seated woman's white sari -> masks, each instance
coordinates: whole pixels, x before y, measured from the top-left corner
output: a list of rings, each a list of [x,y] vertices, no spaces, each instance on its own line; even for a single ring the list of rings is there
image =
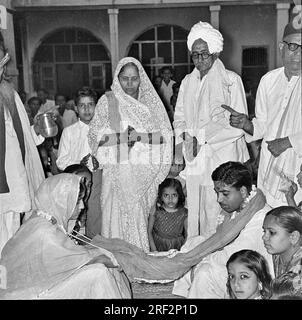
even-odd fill
[[[120,61],[116,69],[111,92],[103,95],[98,102],[93,119],[90,124],[88,139],[92,152],[97,158],[103,171],[101,192],[100,197],[102,212],[102,226],[101,235],[108,238],[120,238],[148,252],[149,244],[147,233],[148,217],[151,208],[154,204],[157,196],[158,185],[167,177],[172,161],[172,130],[168,116],[162,103],[140,62],[133,58],[127,57]],[[147,133],[159,133],[166,139],[163,144],[137,142],[130,150],[126,144],[99,147],[99,142],[104,139],[104,135],[123,132],[130,126],[138,132]],[[139,95],[137,100],[124,92],[118,78],[121,68],[130,62],[137,66],[140,78]]]
[[[113,265],[117,265],[116,260],[109,251],[98,248],[81,246],[74,243],[66,233],[68,221],[77,207],[77,203],[79,192],[80,177],[72,174],[60,174],[47,179],[42,183],[37,191],[35,199],[38,208],[29,219],[7,243],[2,252],[0,263],[2,267],[1,271],[6,270],[6,281],[1,280],[0,299],[71,299],[130,298],[131,296],[126,277],[115,268],[108,269],[104,263],[111,261]],[[92,259],[98,257],[97,263],[92,263]]]

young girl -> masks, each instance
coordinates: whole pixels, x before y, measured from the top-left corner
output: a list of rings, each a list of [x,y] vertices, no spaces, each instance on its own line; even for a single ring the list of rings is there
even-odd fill
[[[302,261],[302,214],[297,208],[286,206],[283,206],[273,209],[267,213],[263,223],[263,227],[264,233],[262,237],[267,252],[273,255],[275,278],[286,272],[295,270],[296,268],[300,268]]]
[[[255,251],[251,250],[241,250],[231,255],[226,265],[228,272],[227,290],[231,299],[268,299],[270,295],[270,287],[271,277],[266,260],[262,255]]]
[[[157,204],[155,212],[152,212],[149,218],[148,233],[151,251],[167,251],[171,249],[175,249],[179,250],[185,241],[187,230],[187,210],[184,206],[185,198],[181,184],[178,180],[171,178],[167,178],[160,184],[158,194]]]

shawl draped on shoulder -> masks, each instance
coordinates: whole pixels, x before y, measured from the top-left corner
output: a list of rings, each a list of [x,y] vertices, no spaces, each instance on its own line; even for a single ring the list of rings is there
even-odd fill
[[[92,243],[113,253],[119,264],[131,281],[135,281],[136,279],[155,280],[161,281],[164,280],[169,280],[173,281],[179,278],[183,275],[193,266],[199,263],[206,256],[222,248],[234,240],[256,213],[263,208],[266,202],[265,198],[261,190],[257,188],[257,193],[250,201],[246,207],[233,220],[225,218],[222,224],[218,226],[216,233],[205,241],[186,253],[179,253],[172,258],[160,256],[156,256],[148,255],[138,248],[120,239],[107,239],[98,235],[92,239]],[[222,214],[228,215],[225,211]]]
[[[69,174],[61,174],[49,178],[44,181],[39,188],[36,194],[37,211],[25,222],[14,236],[7,243],[3,249],[0,265],[6,269],[7,275],[7,279],[6,288],[1,287],[0,292],[0,298],[11,299],[32,299],[37,298],[45,292],[50,290],[68,278],[95,257],[103,254],[110,258],[112,253],[106,254],[106,250],[95,248],[89,249],[83,246],[76,245],[65,233],[68,219],[71,217],[76,207],[79,191],[80,176]],[[45,216],[52,217],[52,220],[45,219]]]

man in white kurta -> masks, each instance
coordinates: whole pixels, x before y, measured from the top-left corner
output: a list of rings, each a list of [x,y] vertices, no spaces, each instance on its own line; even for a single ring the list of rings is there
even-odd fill
[[[255,213],[236,238],[232,242],[220,249],[208,255],[197,265],[183,277],[175,282],[173,290],[173,294],[191,298],[222,299],[227,297],[226,282],[227,284],[227,272],[226,263],[232,254],[243,249],[248,249],[257,251],[265,257],[268,263],[270,271],[273,275],[273,265],[271,255],[267,253],[262,240],[262,227],[264,218],[270,207],[266,205],[263,195],[260,190],[263,198],[263,203]],[[251,177],[246,178],[244,171],[249,172],[247,168],[239,168],[240,172],[234,174],[234,170],[239,166],[234,162],[227,162],[218,167],[215,171],[221,171],[217,174],[224,180],[214,181],[215,189],[218,201],[223,210],[218,220],[228,219],[224,215],[228,215],[232,221],[237,215],[244,215],[244,209],[246,204],[248,205],[258,192],[254,186],[250,192],[246,194],[246,190],[249,189],[252,181]],[[186,243],[181,249],[182,252],[187,252],[205,240],[200,236],[189,238]],[[233,187],[233,185],[237,185],[242,182],[244,186]],[[246,207],[248,212],[252,212],[252,207]],[[229,184],[225,182],[229,180]],[[223,233],[220,238],[223,238]]]
[[[195,68],[192,72],[185,77],[181,84],[176,105],[173,124],[176,137],[176,144],[184,142],[183,152],[186,163],[186,168],[180,175],[186,179],[188,211],[188,236],[202,235],[205,239],[215,232],[219,210],[211,178],[211,172],[220,164],[230,160],[245,162],[249,158],[243,131],[232,128],[229,124],[229,114],[220,105],[230,103],[235,109],[242,113],[247,113],[247,109],[244,88],[240,77],[235,73],[225,69],[223,63],[217,58],[223,47],[223,39],[221,34],[208,23],[200,22],[193,26],[188,37],[188,47],[191,52]],[[194,143],[196,151],[197,155],[193,155]]]
[[[44,138],[36,134],[33,126],[31,127],[23,104],[19,96],[7,82],[3,78],[3,74],[5,68],[2,64],[0,68],[1,104],[4,113],[5,135],[5,148],[0,151],[5,153],[5,179],[7,183],[7,190],[0,191],[0,258],[2,249],[8,240],[13,236],[20,226],[21,221],[20,217],[20,213],[25,213],[30,214],[30,210],[35,208],[34,199],[34,194],[40,184],[44,179],[44,174],[43,170],[36,146],[43,142]],[[14,127],[14,123],[11,112],[17,112],[20,123],[19,130]],[[5,105],[4,101],[14,101],[12,106]],[[5,54],[1,47],[0,51],[1,59]],[[16,133],[22,131],[21,136]],[[21,153],[21,144],[23,151]]]
[[[256,118],[250,121],[243,115],[233,111],[230,120],[231,125],[238,128],[243,128],[246,132],[246,136],[247,142],[249,142],[263,138],[261,149],[260,160],[258,172],[258,187],[264,192],[268,204],[272,207],[287,205],[286,197],[282,190],[286,184],[286,181],[291,180],[297,182],[296,176],[299,171],[302,160],[302,116],[301,93],[301,29],[295,29],[290,22],[285,28],[282,42],[279,45],[284,66],[269,72],[262,77],[258,88],[256,100]],[[296,195],[296,199],[300,199],[302,196],[301,188]]]
[[[172,73],[169,67],[163,67],[161,73],[163,80],[161,83],[160,92],[164,102],[165,106],[170,108],[171,103],[170,102],[171,97],[173,94],[173,84],[177,83],[175,81],[171,79],[172,75]]]

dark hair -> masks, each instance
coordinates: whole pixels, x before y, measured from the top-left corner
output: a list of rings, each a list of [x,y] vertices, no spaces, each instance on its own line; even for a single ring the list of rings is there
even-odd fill
[[[38,97],[34,97],[36,96],[32,97],[29,99],[28,98],[27,104],[30,105],[33,101],[37,100],[41,106],[42,102],[41,99]]]
[[[302,298],[302,292],[301,279],[298,278],[302,275],[291,271],[284,273],[272,280],[271,285],[271,296],[275,299],[281,299],[286,296],[291,297],[298,297]]]
[[[90,97],[95,101],[93,102],[97,103],[97,99],[98,95],[97,95],[96,91],[91,88],[87,86],[85,86],[83,87],[77,91],[75,101],[76,105],[78,105],[78,103],[81,97]]]
[[[63,172],[66,173],[74,173],[72,174],[86,173],[84,172],[92,174],[90,170],[84,165],[80,164],[72,164],[65,168]]]
[[[172,75],[173,71],[172,68],[169,66],[164,66],[160,69],[160,73],[162,73],[166,70],[170,71]]]
[[[67,102],[67,98],[66,95],[65,95],[62,93],[56,93],[55,96],[55,101],[59,96],[63,96]]]
[[[37,92],[42,91],[46,94],[50,94],[49,93],[45,88],[39,88],[38,87]]]
[[[182,186],[179,180],[172,178],[167,178],[159,185],[157,202],[162,205],[162,196],[164,189],[170,187],[175,189],[177,193],[179,198],[178,199],[177,208],[181,208],[184,207],[185,201],[185,197]]]
[[[276,223],[286,230],[289,233],[293,233],[291,232],[298,231],[300,234],[300,242],[302,238],[302,212],[295,208],[290,206],[280,206],[269,211],[266,215],[266,217],[270,215],[274,216],[276,219]]]
[[[229,265],[234,262],[238,262],[242,263],[249,269],[254,272],[257,278],[262,285],[262,289],[260,291],[261,297],[264,299],[268,299],[270,296],[270,284],[272,279],[271,277],[266,259],[259,253],[255,251],[246,249],[233,253],[228,260],[226,266],[229,270]],[[231,288],[229,276],[226,284],[228,293],[232,299],[236,299],[236,298]]]
[[[121,74],[122,73],[125,71],[126,67],[130,66],[135,67],[135,68],[137,71],[139,75],[139,70],[137,65],[135,63],[131,62],[130,62],[126,64],[121,68],[119,73],[118,76],[118,78]]]
[[[230,161],[220,165],[219,167],[214,170],[211,176],[213,181],[220,181],[226,184],[227,185],[237,188],[238,190],[243,186],[247,187],[248,192],[250,192],[252,188],[252,176],[250,172],[246,166],[240,162],[234,162]]]

